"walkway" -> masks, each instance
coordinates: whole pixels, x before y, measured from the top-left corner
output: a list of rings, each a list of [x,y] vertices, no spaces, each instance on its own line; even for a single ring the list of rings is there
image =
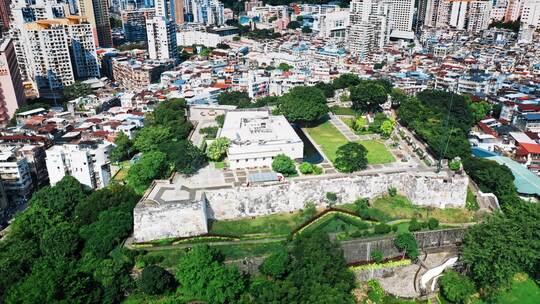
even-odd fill
[[[330,121],[345,137],[348,141],[357,141],[361,140],[360,136],[357,135],[337,116],[332,113],[329,113]]]

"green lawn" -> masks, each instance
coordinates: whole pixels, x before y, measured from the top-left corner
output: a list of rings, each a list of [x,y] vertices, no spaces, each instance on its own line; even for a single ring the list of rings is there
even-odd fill
[[[232,260],[246,257],[261,256],[274,252],[282,246],[283,242],[281,241],[255,244],[239,244],[219,245],[213,246],[221,252],[226,259]],[[161,250],[153,250],[148,252],[147,255],[150,256],[162,257],[162,261],[158,263],[161,266],[167,268],[172,268],[176,266],[181,256],[182,256],[186,253],[188,249],[180,248],[168,248]]]
[[[127,175],[127,171],[128,172],[131,165],[130,161],[124,161],[119,164],[120,170],[114,175],[113,180],[116,181],[123,181]]]
[[[525,275],[519,274],[514,277],[514,280],[510,289],[506,291],[501,293],[497,298],[495,303],[502,304],[534,304],[539,303],[540,299],[540,287],[532,280]]]
[[[384,144],[378,141],[372,140],[367,140],[365,141],[359,141],[359,143],[363,145],[368,151],[367,158],[369,164],[381,164],[394,162],[395,160],[394,156],[390,153]]]
[[[330,161],[334,162],[336,157],[336,152],[339,147],[349,142],[335,127],[334,127],[330,121],[327,121],[317,126],[310,128],[305,128],[308,133],[322,149],[324,153]]]
[[[332,106],[330,109],[331,112],[337,115],[358,115],[358,113],[352,109],[347,107]]]
[[[422,220],[426,220],[429,218],[435,218],[444,223],[465,223],[475,221],[474,212],[465,209],[455,208],[444,208],[446,209],[433,208],[429,209],[425,207],[417,206],[413,205],[408,198],[398,195],[394,197],[386,196],[378,198],[371,203],[373,207],[382,211],[395,219],[406,219],[417,218]]]
[[[292,213],[281,213],[258,217],[253,219],[249,218],[234,220],[217,221],[212,223],[211,226],[210,233],[215,234],[230,235],[247,238],[252,237],[267,237],[286,236],[307,219],[301,212],[296,212]]]

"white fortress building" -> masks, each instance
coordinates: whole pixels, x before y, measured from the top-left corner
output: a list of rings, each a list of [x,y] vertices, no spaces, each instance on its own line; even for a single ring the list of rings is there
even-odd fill
[[[274,157],[280,154],[284,154],[293,159],[302,159],[304,146],[301,139],[283,115],[272,115],[266,110],[250,110],[246,111],[230,111],[226,114],[223,127],[220,132],[219,137],[225,137],[229,139],[231,143],[228,152],[228,156],[229,164],[231,169],[271,166]]]

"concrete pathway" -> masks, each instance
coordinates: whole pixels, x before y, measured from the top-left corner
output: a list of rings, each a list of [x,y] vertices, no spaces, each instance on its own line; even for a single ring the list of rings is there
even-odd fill
[[[332,113],[329,113],[330,121],[346,138],[347,140],[352,141],[356,141],[361,140],[360,136],[357,135],[337,116]]]

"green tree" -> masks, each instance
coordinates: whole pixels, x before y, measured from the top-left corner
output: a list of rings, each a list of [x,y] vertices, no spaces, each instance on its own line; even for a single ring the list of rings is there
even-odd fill
[[[317,88],[323,91],[326,98],[331,98],[335,96],[335,90],[332,84],[330,83],[319,82],[314,86]]]
[[[142,272],[138,282],[139,286],[144,293],[152,295],[162,294],[170,290],[174,287],[175,283],[174,277],[167,271],[161,267],[155,265],[151,265],[144,268]]]
[[[289,176],[294,175],[298,172],[296,172],[295,162],[289,157],[284,154],[278,154],[274,159],[272,163],[272,170],[277,171],[275,172],[281,173],[285,176]]]
[[[205,165],[207,160],[205,153],[195,146],[188,140],[181,140],[181,141],[170,143],[163,143],[160,147],[160,151],[164,152],[167,156],[168,161],[174,165],[174,169],[178,172],[185,174],[192,174],[196,172]]]
[[[387,119],[383,121],[380,127],[380,131],[382,135],[386,138],[389,138],[392,133],[394,129],[395,124],[395,120],[391,119]]]
[[[89,84],[83,83],[79,81],[77,81],[71,85],[67,86],[63,89],[63,97],[67,100],[72,100],[77,98],[80,97],[86,96],[91,94],[93,92]]]
[[[277,279],[281,279],[286,275],[288,266],[290,261],[288,253],[284,246],[267,257],[259,267],[260,272],[265,275],[270,276]]]
[[[517,273],[522,272],[537,276],[540,259],[538,253],[540,249],[540,205],[517,200],[510,207],[505,209],[505,214],[496,214],[490,217],[483,223],[470,227],[465,234],[461,258],[467,269],[470,277],[476,282],[477,286],[482,288],[489,292],[493,292],[500,288],[507,288],[512,277]]]
[[[129,169],[126,179],[128,184],[137,192],[140,193],[144,192],[153,180],[166,177],[169,172],[169,165],[167,161],[167,157],[165,153],[158,151],[154,151],[143,154],[141,158]]]
[[[278,65],[278,69],[280,69],[282,71],[287,72],[294,68],[294,67],[286,63],[283,62]]]
[[[345,89],[354,86],[358,85],[360,82],[360,80],[358,76],[354,74],[347,73],[345,74],[341,74],[338,78],[334,79],[333,84],[334,88],[337,89]]]
[[[478,122],[486,117],[489,113],[492,107],[489,103],[484,101],[479,101],[481,102],[472,102],[470,105],[474,122]]]
[[[228,138],[224,137],[220,137],[215,140],[207,147],[206,154],[209,159],[215,161],[221,160],[226,154],[230,145],[230,141]]]
[[[328,113],[329,109],[326,103],[326,99],[322,91],[314,87],[299,86],[294,88],[282,96],[279,108],[280,110],[290,122],[301,123],[311,123],[321,119],[323,117]]]
[[[418,256],[419,255],[418,246],[416,240],[412,234],[408,233],[404,233],[400,234],[395,238],[394,243],[397,249],[404,252],[410,259],[415,260]]]
[[[431,230],[435,229],[439,227],[439,221],[437,219],[433,218],[429,218],[428,221],[428,228]]]
[[[386,103],[388,99],[388,95],[386,91],[384,86],[375,82],[369,81],[362,81],[359,85],[352,87],[350,93],[351,100],[353,104],[353,108],[356,110],[365,111],[374,111],[378,109],[382,104]]]
[[[469,303],[469,298],[472,294],[476,292],[474,284],[468,277],[460,275],[454,270],[446,270],[443,276],[440,278],[441,292],[445,299],[447,299],[453,303],[462,304]]]
[[[408,230],[412,232],[420,231],[422,229],[422,225],[420,224],[416,218],[414,218],[410,221],[409,225]]]
[[[346,144],[339,147],[336,153],[336,158],[334,163],[336,168],[341,172],[354,172],[363,169],[367,168],[367,152],[366,148],[362,144],[351,142]]]
[[[140,198],[131,187],[117,184],[114,184],[109,187],[97,190],[93,192],[84,200],[79,203],[75,208],[75,218],[78,224],[83,225],[88,225],[98,220],[99,214],[107,209],[123,205],[126,206],[125,210],[130,211],[136,204]]]
[[[374,229],[375,234],[386,234],[391,232],[392,230],[391,226],[390,226],[386,224],[382,223],[375,226]]]
[[[466,172],[476,183],[480,188],[481,191],[485,193],[494,193],[499,199],[501,206],[504,207],[505,202],[511,202],[517,198],[517,191],[514,182],[514,177],[512,171],[504,165],[501,165],[493,161],[485,159],[473,157],[469,157],[464,160],[463,166]]]
[[[175,276],[180,285],[179,289],[186,297],[206,301],[210,303],[234,303],[243,292],[246,284],[244,279],[237,269],[222,265],[222,258],[218,252],[208,246],[197,246],[180,258],[177,268]]]
[[[78,253],[81,240],[79,236],[77,227],[67,222],[63,222],[44,231],[40,244],[41,251],[46,255],[52,258],[61,259],[68,257],[71,257]]]
[[[116,136],[115,142],[115,146],[110,153],[110,157],[111,161],[116,162],[124,161],[125,160],[129,159],[130,156],[132,152],[132,145],[133,145],[131,141],[126,134],[122,132],[121,131],[117,137]]]
[[[290,29],[296,29],[301,27],[301,26],[300,22],[296,21],[292,21],[288,23],[287,28]]]
[[[393,88],[390,94],[391,100],[394,107],[398,106],[403,103],[406,102],[409,97],[404,91],[398,88]]]
[[[147,126],[138,131],[135,137],[134,142],[134,147],[139,151],[144,152],[148,152],[157,150],[160,144],[170,142],[172,138],[172,136],[169,128],[159,125],[153,126]]]
[[[383,261],[384,257],[384,255],[382,251],[378,249],[376,249],[372,251],[370,255],[371,259],[376,263],[381,263]]]
[[[305,26],[303,27],[302,28],[302,33],[303,33],[307,34],[312,33],[312,29],[310,27],[306,26]]]
[[[247,107],[251,104],[251,99],[246,92],[235,91],[231,91],[231,92],[226,91],[217,96],[217,100],[220,105],[234,105],[240,108],[244,108]]]
[[[155,124],[164,125],[169,122],[178,120],[185,119],[187,103],[185,99],[181,98],[171,98],[173,99],[168,99],[158,104],[155,108],[153,112],[154,122]]]

